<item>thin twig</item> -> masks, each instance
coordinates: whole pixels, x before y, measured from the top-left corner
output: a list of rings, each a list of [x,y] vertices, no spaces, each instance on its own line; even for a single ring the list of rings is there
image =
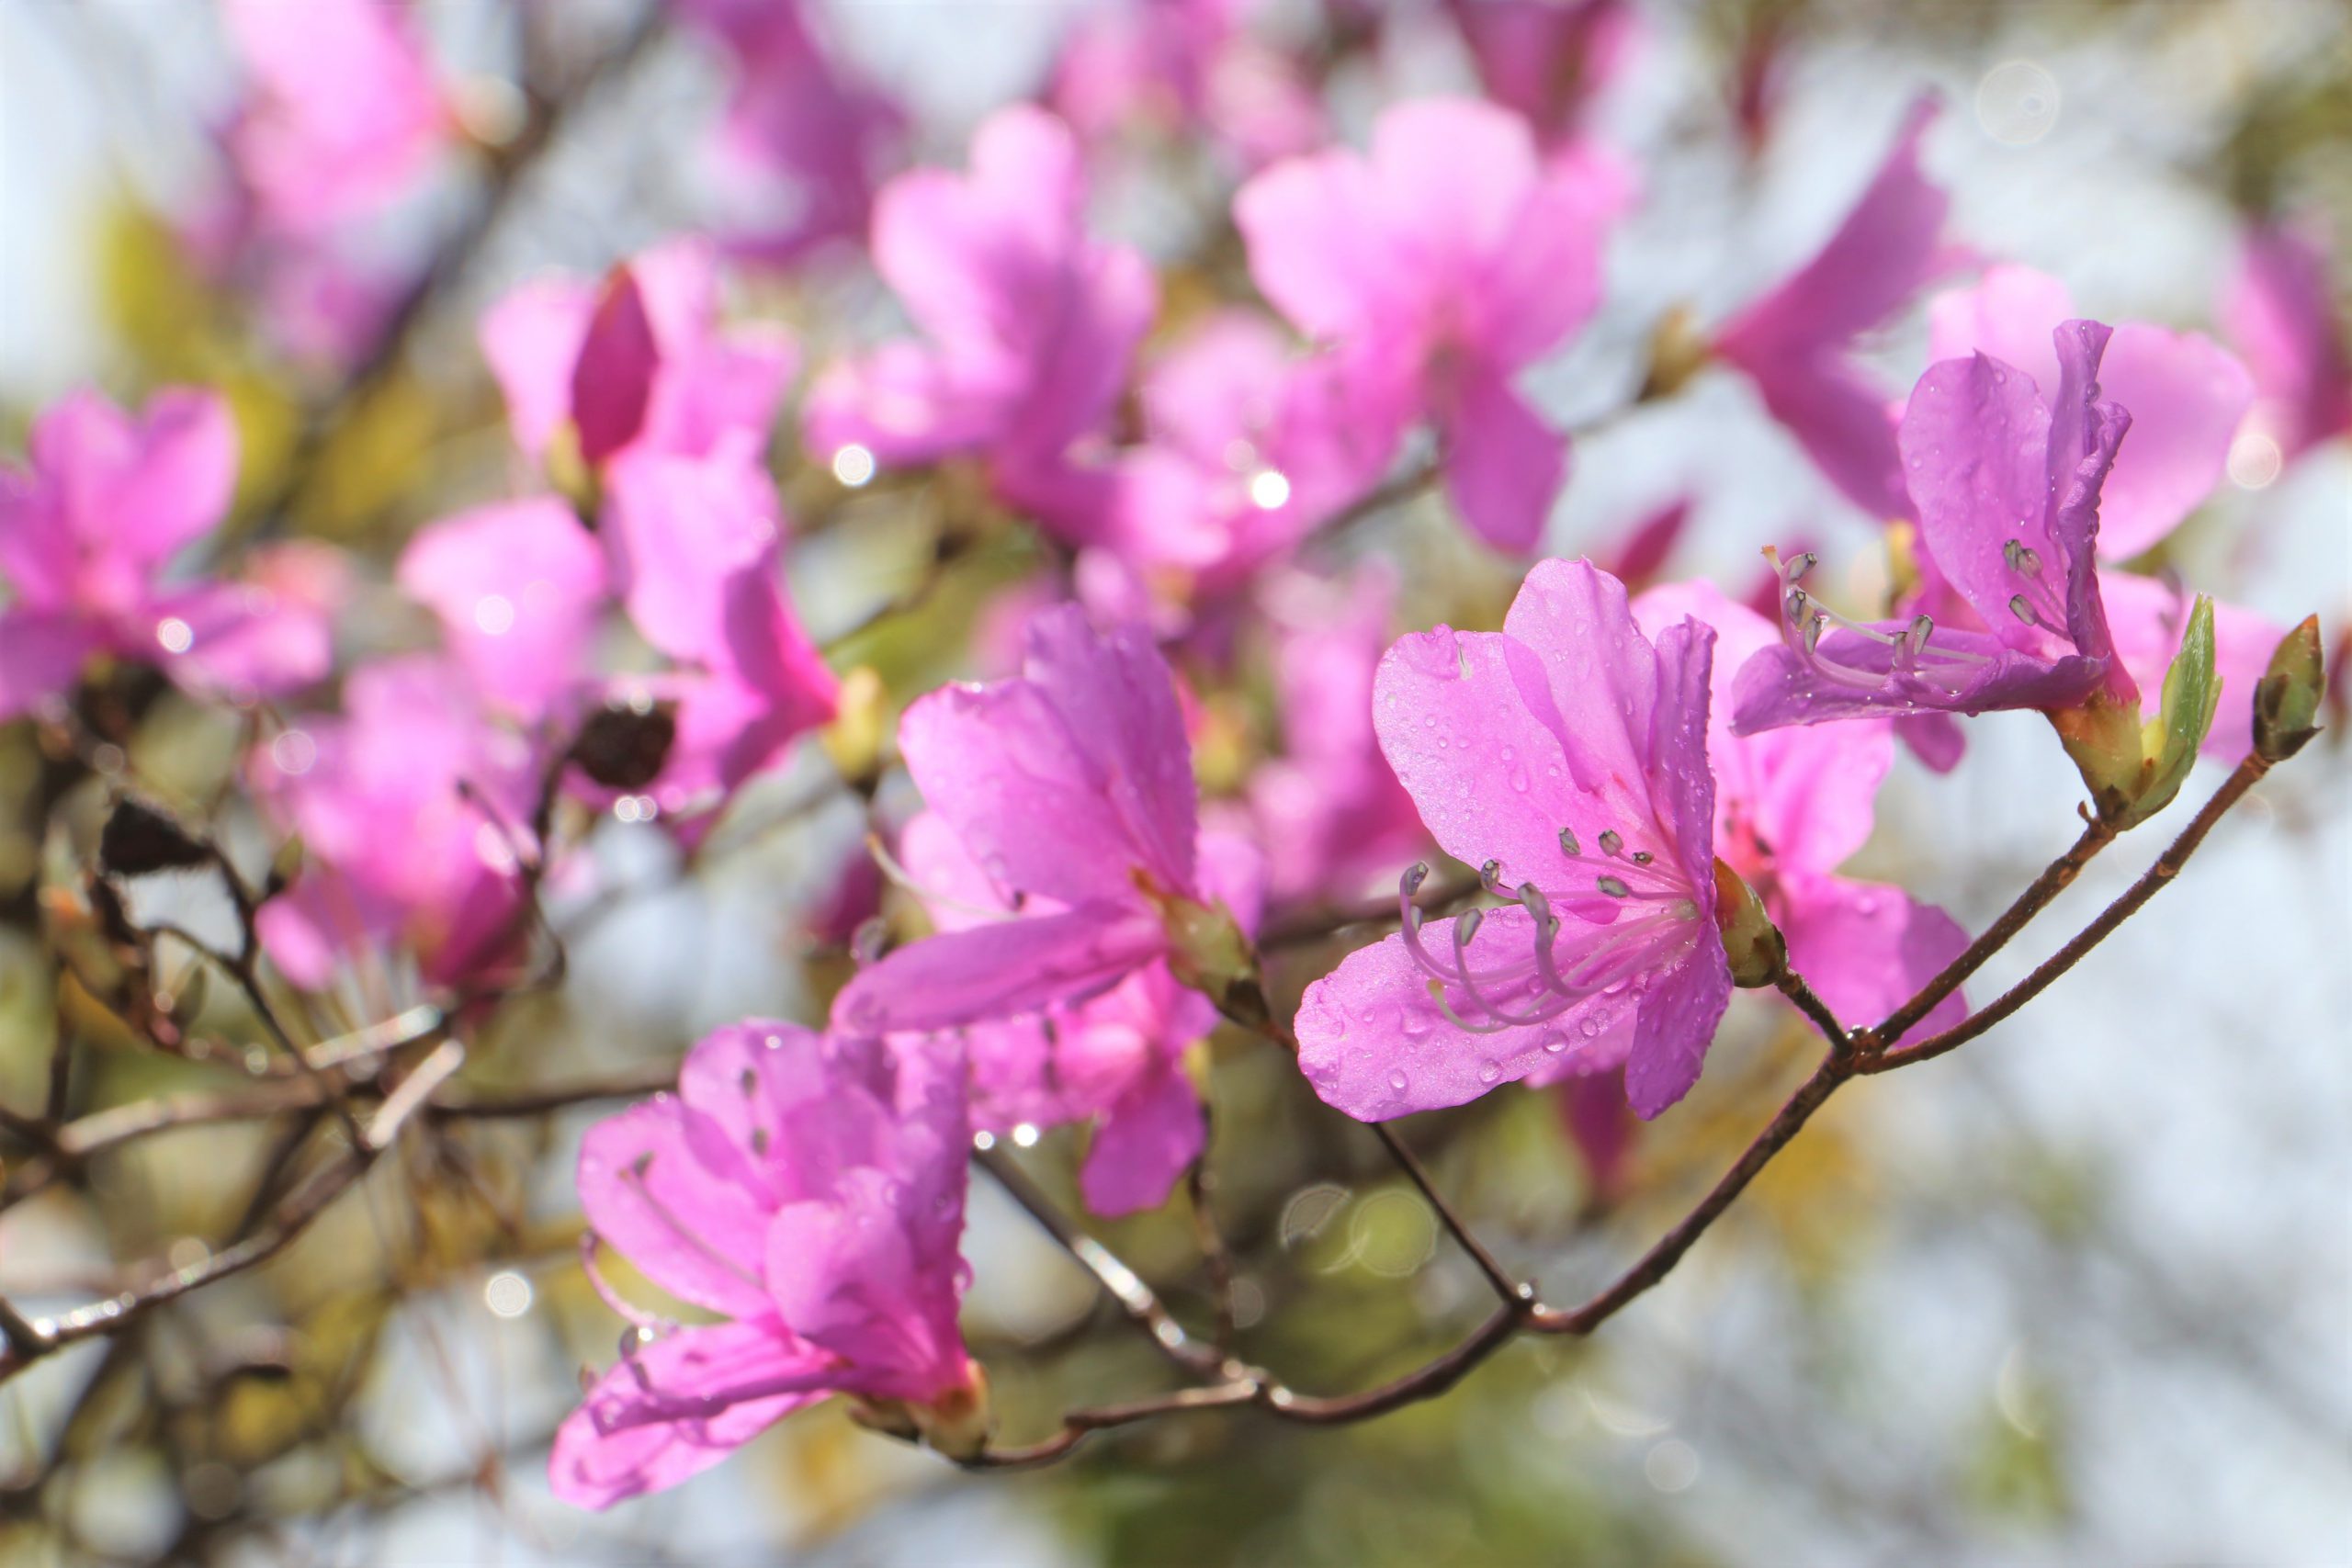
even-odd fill
[[[1089,1272],[1161,1352],[1190,1372],[1221,1372],[1227,1359],[1216,1349],[1194,1341],[1136,1271],[1070,1220],[1009,1156],[994,1148],[975,1151],[974,1159]]]
[[[2216,823],[2267,773],[2271,764],[2255,753],[2244,760],[2162,855],[2119,897],[2027,978],[1959,1024],[1910,1047],[1874,1056],[1862,1065],[1863,1072],[1883,1072],[1940,1055],[1997,1026],[2062,976],[2174,879]]]
[[[1820,998],[1799,974],[1783,966],[1774,982],[1777,988],[1802,1010],[1824,1035],[1835,1052],[1842,1055],[1853,1051],[1853,1038],[1824,999]]]
[[[2075,881],[2089,862],[2117,836],[2117,829],[2094,814],[2074,845],[2046,867],[2031,885],[1957,958],[1880,1024],[1854,1035],[1855,1048],[1866,1054],[1882,1050],[1900,1040],[1903,1034],[1961,986]]]

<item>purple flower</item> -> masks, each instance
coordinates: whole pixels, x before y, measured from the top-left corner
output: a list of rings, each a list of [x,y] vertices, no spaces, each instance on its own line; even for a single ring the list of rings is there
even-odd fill
[[[1384,750],[1442,848],[1481,869],[1489,887],[1518,904],[1424,924],[1408,902],[1425,867],[1407,874],[1404,931],[1354,954],[1307,990],[1297,1017],[1301,1064],[1319,1096],[1365,1122],[1465,1102],[1504,1081],[1624,1066],[1628,1100],[1642,1116],[1656,1116],[1693,1085],[1733,985],[1715,918],[1714,786],[1706,752],[1713,630],[1685,620],[1649,641],[1633,622],[1621,584],[1588,563],[1549,560],[1532,570],[1498,634],[1458,633],[1443,627],[1400,640],[1380,665],[1374,714]]]
[[[1625,73],[1642,43],[1644,28],[1636,6],[1628,0],[1449,0],[1448,8],[1460,28],[1481,82],[1491,98],[1526,118],[1544,141],[1554,145],[1575,138],[1597,98]]]
[[[754,324],[719,326],[719,279],[716,258],[707,243],[689,238],[649,249],[612,270],[600,283],[553,276],[517,287],[484,313],[480,328],[481,345],[503,394],[516,444],[534,460],[544,459],[560,431],[570,428],[580,457],[594,469],[645,454],[704,457],[727,448],[761,455],[797,359],[790,341],[781,331]]]
[[[1080,14],[1062,47],[1047,93],[1050,104],[1089,144],[1111,144],[1122,132],[1136,129],[1162,139],[1196,131],[1214,138],[1246,168],[1308,151],[1323,139],[1324,115],[1315,91],[1293,61],[1250,35],[1243,25],[1248,0],[1120,0]]]
[[[2252,369],[2259,398],[2246,428],[2249,435],[2273,443],[2281,462],[2291,462],[2312,446],[2352,432],[2352,357],[2329,283],[2329,257],[2317,229],[2275,223],[2256,228],[2246,235],[2237,268],[2222,303],[2222,318],[2229,336]]]
[[[156,666],[190,692],[243,701],[303,686],[325,674],[331,657],[325,584],[293,556],[248,582],[166,582],[171,558],[216,527],[230,507],[237,468],[236,434],[225,403],[209,392],[179,389],[158,392],[135,420],[93,391],[73,392],[40,413],[29,435],[29,468],[0,465],[0,571],[13,600],[0,614],[0,719],[69,690],[87,657],[101,651]]]
[[[1707,747],[1715,780],[1715,853],[1754,888],[1787,942],[1790,964],[1850,1027],[1866,1027],[1894,1010],[1967,948],[1968,934],[1942,910],[1913,899],[1899,887],[1851,880],[1836,872],[1871,837],[1875,795],[1893,761],[1892,725],[1872,721],[1738,736],[1731,726],[1733,681],[1747,659],[1776,643],[1772,623],[1704,582],[1653,588],[1633,603],[1636,621],[1650,628],[1692,619],[1714,628],[1717,637]],[[1913,1028],[1923,1036],[1962,1021],[1966,1005],[1957,992]]]
[[[1890,319],[1947,265],[1948,254],[1938,244],[1950,198],[1919,170],[1920,141],[1938,112],[1934,101],[1923,98],[1910,107],[1892,151],[1849,215],[1816,254],[1788,279],[1742,310],[1715,334],[1714,352],[1750,377],[1771,415],[1793,434],[1824,475],[1858,506],[1879,520],[1910,513],[1885,391],[1854,359],[1855,340]]]
[[[2117,325],[2098,369],[2101,392],[2130,412],[2131,434],[2119,449],[2098,500],[2098,586],[2117,656],[2147,703],[2157,700],[2192,600],[2173,585],[2117,570],[2112,564],[2159,545],[2219,484],[2255,395],[2254,379],[2235,358],[2203,335],[2128,321]],[[1991,268],[1974,288],[1939,296],[1930,303],[1931,356],[1941,361],[1981,352],[2030,374],[2038,386],[2056,386],[2060,369],[2048,346],[2051,330],[2072,314],[2069,294],[2060,280],[2020,266]],[[2215,660],[2226,689],[2204,750],[2233,762],[2251,746],[2251,694],[2285,630],[2251,609],[2215,604]],[[1929,591],[1917,608],[1945,620],[1960,604],[1931,558],[1923,563]]]
[[[1497,547],[1523,551],[1533,547],[1567,470],[1567,444],[1515,389],[1514,378],[1572,334],[1598,306],[1603,237],[1626,194],[1623,174],[1593,155],[1543,158],[1525,122],[1486,102],[1441,99],[1405,104],[1381,116],[1368,157],[1340,149],[1280,164],[1257,175],[1236,196],[1235,211],[1260,291],[1303,333],[1345,351],[1387,428],[1426,416],[1443,436],[1448,490],[1466,524]]]
[[[1261,843],[1282,846],[1269,868],[1270,892],[1277,901],[1294,902],[1329,895],[1354,896],[1377,868],[1392,868],[1423,852],[1429,840],[1411,799],[1382,757],[1374,722],[1374,673],[1385,649],[1396,581],[1393,573],[1376,563],[1364,566],[1347,583],[1326,583],[1296,573],[1269,581],[1260,597],[1273,631],[1272,663],[1283,739],[1283,754],[1261,764],[1251,777],[1248,795]]]
[[[967,1149],[963,1062],[949,1042],[883,1043],[820,1034],[792,1023],[751,1020],[706,1036],[686,1057],[675,1098],[664,1095],[592,1127],[582,1147],[578,1182],[590,1229],[664,1292],[725,1321],[679,1328],[607,1298],[634,1320],[621,1357],[559,1431],[549,1462],[552,1487],[564,1501],[594,1508],[674,1484],[707,1467],[786,1414],[835,1393],[851,1394],[872,1416],[910,1421],[944,1447],[978,1438],[979,1383],[956,1326]]]
[[[1190,748],[1170,671],[1148,635],[1134,626],[1097,634],[1076,606],[1061,605],[1033,618],[1023,675],[984,685],[955,685],[923,696],[903,715],[898,739],[909,771],[929,805],[1012,914],[938,934],[892,953],[854,977],[834,1004],[836,1026],[859,1032],[934,1030],[1039,1012],[1097,996],[1177,951],[1169,927],[1217,899],[1203,863]]]
[[[728,238],[732,254],[776,265],[791,265],[827,244],[864,241],[876,186],[899,160],[908,128],[899,107],[842,65],[819,39],[802,0],[681,0],[680,14],[718,40],[732,58],[736,73],[716,142],[727,196],[748,211],[744,226]],[[778,213],[772,225],[752,222],[751,211]]]
[[[1124,456],[1116,526],[1102,547],[1156,584],[1176,578],[1195,599],[1227,593],[1371,488],[1388,466],[1401,432],[1389,400],[1373,394],[1346,355],[1301,355],[1265,320],[1238,310],[1214,316],[1148,372],[1141,389],[1148,443]]]
[[[1206,1131],[1200,1100],[1182,1059],[1187,1048],[1214,1031],[1218,1016],[1208,998],[1178,983],[1165,962],[1154,962],[1087,999],[1052,1006],[1034,1017],[967,1025],[957,1031],[971,1060],[974,1126],[996,1134],[1076,1122],[1091,1123],[1091,1138],[1080,1177],[1080,1191],[1091,1212],[1112,1216],[1157,1206],[1202,1149]],[[1016,913],[1012,901],[975,861],[954,829],[939,814],[926,813],[907,825],[899,842],[905,873],[923,892],[936,929],[955,932],[1002,921]],[[1206,889],[1233,910],[1245,930],[1255,927],[1260,860],[1250,842],[1211,830],[1201,835],[1202,878]]]
[[[2142,553],[2172,531],[2222,478],[2233,439],[2254,398],[2254,384],[2244,366],[2208,337],[2127,321],[2114,327],[2097,372],[2102,393],[2130,412],[2132,434],[2118,453],[2099,496],[2099,557],[2120,561]],[[2052,347],[2052,330],[2075,315],[2065,284],[2052,276],[2018,265],[1991,267],[1972,288],[1942,293],[1929,303],[1930,362],[1963,359],[1979,352],[2029,375],[2038,388],[2057,387],[2062,372]]]
[[[838,466],[851,449],[886,467],[922,464],[961,454],[979,457],[998,494],[1073,544],[1091,542],[1108,516],[1116,477],[1087,446],[1102,446],[1132,357],[1158,306],[1151,267],[1136,250],[1096,243],[1084,231],[1082,171],[1076,141],[1059,119],[1029,106],[1016,106],[995,113],[975,133],[968,175],[924,168],[892,180],[876,203],[872,243],[875,265],[924,334],[827,368],[808,396],[806,443]]]
[[[329,224],[379,209],[405,191],[453,134],[456,125],[442,105],[419,33],[405,7],[378,0],[311,0],[293,7],[274,0],[222,0],[222,15],[251,74],[250,94],[229,139],[240,173],[271,226],[295,236],[313,236]]]
[[[297,985],[316,989],[332,979],[338,958],[367,964],[394,947],[413,955],[427,983],[459,986],[510,960],[521,931],[518,871],[537,790],[536,758],[523,737],[491,721],[468,675],[446,660],[413,656],[361,666],[345,682],[343,713],[300,718],[255,754],[250,766],[254,791],[276,818],[304,843],[304,867],[292,886],[263,907],[257,923],[270,957]]]
[[[1932,365],[1914,389],[1898,437],[1926,553],[1985,630],[1939,626],[1928,615],[1874,626],[1837,617],[1798,584],[1813,559],[1801,555],[1784,569],[1781,643],[1749,659],[1734,685],[1737,732],[1853,717],[2078,707],[2102,688],[2117,701],[2137,701],[2132,677],[2115,654],[2095,564],[2101,489],[2132,418],[2122,407],[2099,400],[2098,367],[2111,330],[2094,321],[2066,321],[2054,335],[2059,373],[2047,402],[2030,374],[1982,355]]]

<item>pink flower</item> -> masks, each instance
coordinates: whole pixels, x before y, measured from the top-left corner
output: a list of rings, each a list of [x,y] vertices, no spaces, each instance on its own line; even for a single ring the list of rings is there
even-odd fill
[[[1180,575],[1192,594],[1206,598],[1229,592],[1373,487],[1387,466],[1401,433],[1393,412],[1341,355],[1299,356],[1271,325],[1254,315],[1233,310],[1214,316],[1149,371],[1141,389],[1148,440],[1126,456],[1116,528],[1102,544],[1148,578]]]
[[[2246,428],[2250,434],[2274,443],[2282,462],[2291,462],[2314,445],[2352,432],[2352,361],[2329,282],[2328,256],[2317,229],[2270,223],[2250,231],[2221,310],[2224,328],[2253,372],[2259,397]]]
[[[1933,365],[1916,387],[1901,425],[1900,447],[1926,552],[1984,630],[1937,623],[1923,614],[1906,623],[1857,624],[1833,615],[1798,584],[1813,558],[1797,557],[1784,575],[1781,645],[1757,652],[1737,675],[1735,720],[1739,733],[1853,717],[2078,707],[2102,689],[2118,701],[2138,700],[2132,674],[2116,655],[2094,562],[2102,487],[2132,418],[2124,408],[2098,399],[2101,357],[2110,329],[2075,320],[2054,333],[2059,374],[2047,402],[2029,374],[1982,355]]]
[[[1492,545],[1518,551],[1532,547],[1566,473],[1566,443],[1515,389],[1514,378],[1568,337],[1597,307],[1604,230],[1623,198],[1622,176],[1590,157],[1542,160],[1526,124],[1507,111],[1476,101],[1426,100],[1389,109],[1376,125],[1370,158],[1339,150],[1282,163],[1252,178],[1234,206],[1258,288],[1295,326],[1320,343],[1342,346],[1396,426],[1425,414],[1443,436],[1448,490],[1467,524]]]
[[[400,586],[440,618],[448,648],[490,700],[529,720],[544,715],[580,683],[589,644],[605,597],[607,572],[603,550],[568,505],[551,496],[478,507],[429,525],[416,535],[401,556],[398,570]]]
[[[1148,635],[1132,626],[1097,634],[1076,606],[1059,605],[1033,618],[1023,675],[986,685],[950,686],[916,701],[899,723],[899,750],[927,803],[1014,915],[941,933],[896,951],[865,970],[843,989],[833,1009],[838,1026],[857,1032],[937,1029],[1032,1014],[1093,998],[1176,952],[1169,923],[1206,909],[1217,896],[1203,863],[1190,746],[1170,671]]]
[[[1386,646],[1396,586],[1393,571],[1368,563],[1347,583],[1327,583],[1295,574],[1271,581],[1260,597],[1273,631],[1272,664],[1283,731],[1283,753],[1261,764],[1250,779],[1249,796],[1261,842],[1282,847],[1270,864],[1270,893],[1280,903],[1359,892],[1371,874],[1423,854],[1428,839],[1413,803],[1382,756],[1374,723],[1374,676]]]
[[[1319,102],[1293,62],[1248,34],[1243,25],[1249,0],[1124,0],[1080,14],[1064,42],[1047,94],[1052,107],[1089,144],[1107,141],[1135,123],[1163,138],[1199,130],[1231,150],[1245,168],[1307,151],[1321,140],[1324,118]]]
[[[778,404],[795,367],[795,350],[781,331],[754,325],[719,328],[719,277],[709,244],[689,238],[655,246],[613,269],[599,285],[571,277],[548,277],[515,288],[484,314],[481,326],[481,347],[503,392],[516,443],[534,460],[542,459],[560,428],[571,426],[582,458],[594,468],[645,452],[701,457],[727,446],[748,455],[763,452]]]
[[[775,265],[790,265],[827,244],[864,241],[877,184],[899,160],[906,137],[905,116],[896,105],[842,64],[818,39],[800,0],[684,0],[680,14],[719,41],[732,57],[736,73],[716,143],[730,195],[744,209],[745,227],[728,239],[730,252]]]
[[[1654,628],[1692,619],[1716,629],[1717,655],[1712,676],[1708,750],[1715,779],[1715,852],[1756,890],[1787,942],[1790,963],[1850,1027],[1867,1027],[1892,1011],[1967,948],[1967,933],[1940,909],[1915,901],[1898,887],[1850,880],[1835,874],[1871,834],[1874,797],[1893,761],[1894,740],[1890,724],[1868,722],[1736,735],[1732,727],[1732,688],[1736,673],[1749,658],[1777,641],[1772,623],[1702,581],[1654,588],[1633,603],[1636,621]],[[1913,1030],[1923,1036],[1962,1021],[1966,1005],[1956,992]]]
[[[1857,338],[1888,321],[1949,260],[1938,243],[1950,200],[1919,169],[1920,141],[1938,111],[1932,99],[1915,102],[1884,164],[1835,233],[1803,268],[1737,314],[1715,335],[1715,353],[1750,377],[1771,414],[1793,434],[1826,477],[1857,505],[1878,519],[1907,516],[1909,512],[1886,393],[1852,356]]]
[[[2160,544],[2222,481],[2233,441],[2255,399],[2254,380],[2235,358],[2203,335],[2129,321],[2116,327],[2098,370],[2101,392],[2130,412],[2132,425],[2099,495],[2098,555],[2102,564],[2123,560]],[[2055,386],[2061,372],[2050,345],[2052,330],[2071,314],[2071,299],[2062,281],[2020,266],[1997,266],[1972,288],[1943,294],[1930,303],[1931,356],[1945,361],[1981,352],[2026,372],[2041,387]],[[2098,576],[2116,654],[2150,705],[2160,697],[2163,676],[2176,653],[2191,600],[2173,586],[2101,565]],[[2249,609],[2215,605],[2216,666],[2226,684],[2205,750],[2233,762],[2251,747],[2251,695],[2285,629]],[[1948,615],[1957,601],[1949,592],[1928,610]]]
[[[974,135],[969,175],[922,169],[891,181],[877,203],[872,244],[875,263],[927,340],[892,342],[866,357],[831,366],[811,390],[805,422],[808,446],[829,457],[855,446],[886,466],[922,464],[961,454],[980,457],[999,495],[1069,541],[1084,544],[1104,526],[1116,480],[1106,465],[1083,449],[1102,444],[1133,355],[1155,312],[1158,290],[1148,265],[1135,250],[1095,243],[1084,231],[1082,174],[1076,142],[1063,123],[1034,107],[1020,105],[993,114]]]
[[[724,1321],[679,1328],[607,1298],[636,1321],[621,1358],[559,1430],[549,1462],[553,1491],[567,1503],[597,1508],[686,1480],[792,1411],[841,1393],[876,1416],[903,1416],[942,1443],[977,1440],[978,1370],[966,1354],[956,1318],[966,1273],[959,1258],[968,1153],[962,1059],[948,1042],[882,1043],[814,1032],[791,1023],[752,1019],[706,1036],[686,1057],[675,1099],[665,1095],[602,1122],[585,1135],[578,1189],[591,1230],[664,1292]]]
[[[2241,363],[2206,336],[2128,321],[2115,327],[2098,367],[2100,393],[2132,414],[2132,436],[2119,450],[2100,495],[2098,552],[2103,560],[2120,560],[2139,554],[2167,536],[2221,481],[2234,434],[2254,397],[2253,381]],[[1929,304],[1930,361],[1944,362],[1981,353],[2026,373],[2038,388],[2056,387],[2061,372],[2052,333],[2075,313],[2066,286],[2057,278],[2018,265],[1992,266],[1973,287],[1940,294]]]
[[[1491,97],[1525,118],[1547,144],[1570,141],[1580,131],[1595,99],[1624,73],[1642,41],[1642,22],[1631,0],[1451,0],[1449,5],[1485,89]]]
[[[1375,722],[1384,750],[1440,845],[1519,903],[1424,925],[1408,901],[1426,867],[1407,874],[1408,921],[1402,932],[1358,952],[1307,990],[1297,1017],[1301,1064],[1318,1096],[1365,1122],[1466,1102],[1505,1081],[1625,1065],[1627,1098],[1645,1118],[1659,1114],[1694,1084],[1733,985],[1715,919],[1714,787],[1706,755],[1712,629],[1686,620],[1649,642],[1633,622],[1621,584],[1587,563],[1552,560],[1532,570],[1499,633],[1457,633],[1443,627],[1400,640],[1383,661],[1375,682]]]
[[[402,556],[401,585],[440,617],[448,646],[485,696],[525,723],[575,721],[599,684],[613,695],[675,703],[675,738],[650,795],[667,817],[703,816],[774,761],[795,738],[831,718],[839,684],[791,609],[779,577],[779,530],[773,483],[746,456],[726,451],[704,458],[637,452],[614,468],[601,545],[561,502],[544,497],[475,509],[427,526]],[[587,656],[614,581],[639,633],[673,665],[661,673],[599,682]]]
[[[343,714],[303,717],[254,755],[250,769],[254,791],[283,827],[304,841],[304,865],[293,886],[263,907],[258,925],[270,957],[297,985],[315,989],[331,980],[338,957],[356,964],[380,963],[388,949],[412,953],[428,984],[459,986],[510,960],[521,932],[518,869],[537,791],[537,761],[523,737],[491,722],[464,672],[443,660],[410,656],[361,666],[345,682]]]
[[[29,438],[29,468],[0,465],[0,570],[14,601],[0,615],[0,717],[10,716],[71,688],[85,658],[101,651],[155,665],[193,693],[244,700],[293,689],[323,676],[331,660],[325,605],[275,592],[265,581],[164,583],[171,558],[215,528],[230,507],[237,468],[236,433],[224,402],[209,392],[172,389],[156,394],[136,420],[91,391],[69,393],[37,418]]]
[[[1199,1099],[1182,1061],[1186,1048],[1214,1032],[1218,1015],[1206,997],[1178,983],[1165,962],[1155,962],[1084,1001],[1050,1007],[1035,1017],[968,1025],[958,1032],[971,1058],[974,1126],[1001,1135],[1017,1129],[1091,1122],[1093,1134],[1080,1174],[1080,1194],[1097,1214],[1118,1215],[1159,1205],[1201,1151],[1206,1132]],[[923,893],[937,930],[956,932],[1002,921],[1019,911],[942,816],[927,812],[909,823],[900,839],[905,872]],[[1200,838],[1201,876],[1207,891],[1232,909],[1245,931],[1255,928],[1261,865],[1252,845],[1229,834],[1204,831]]]
[[[311,235],[342,220],[379,207],[399,195],[421,174],[451,130],[424,48],[405,6],[380,0],[222,0],[222,13],[252,76],[250,96],[230,139],[240,171],[273,226],[293,235]]]

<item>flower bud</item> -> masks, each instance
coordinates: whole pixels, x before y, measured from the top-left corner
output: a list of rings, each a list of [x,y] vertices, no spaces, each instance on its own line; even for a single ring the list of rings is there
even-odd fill
[[[1158,909],[1170,942],[1169,966],[1179,982],[1207,996],[1227,1017],[1254,1018],[1265,1011],[1257,953],[1228,908],[1221,901],[1209,906],[1144,885],[1141,890]]]
[[[675,704],[641,698],[616,700],[591,716],[582,725],[573,743],[571,758],[593,781],[607,787],[632,793],[649,786],[664,768],[676,737]]]
[[[847,672],[840,682],[833,721],[820,732],[820,739],[842,778],[862,794],[869,793],[880,777],[887,760],[887,747],[894,728],[887,688],[878,673],[870,667],[862,665]]]
[[[209,863],[211,854],[168,815],[134,798],[126,795],[118,800],[100,834],[99,868],[109,875],[135,876],[161,871],[187,869]]]
[[[2317,731],[2316,716],[2327,692],[2324,660],[2317,616],[2312,615],[2291,630],[2277,648],[2254,696],[2255,751],[2267,761],[2275,762],[2295,754]]]
[[[1734,983],[1744,988],[1773,986],[1785,971],[1787,955],[1784,939],[1765,910],[1759,897],[1743,877],[1718,856],[1713,866],[1716,890],[1715,918],[1724,941]]]
[[[1673,396],[1708,364],[1714,352],[1712,344],[1696,326],[1696,315],[1689,305],[1679,305],[1666,313],[1651,336],[1646,374],[1636,400],[1646,402]]]

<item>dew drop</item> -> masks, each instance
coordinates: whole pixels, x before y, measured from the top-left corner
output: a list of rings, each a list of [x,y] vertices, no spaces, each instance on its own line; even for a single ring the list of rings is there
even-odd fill
[[[1569,1043],[1566,1036],[1557,1030],[1545,1032],[1540,1042],[1542,1050],[1548,1055],[1557,1055],[1565,1052],[1568,1047]]]
[[[1479,1081],[1485,1085],[1491,1085],[1498,1081],[1503,1074],[1499,1064],[1490,1060],[1481,1062],[1477,1074]]]
[[[1407,1089],[1408,1082],[1407,1075],[1400,1069],[1392,1071],[1388,1077],[1389,1087],[1394,1090],[1401,1092]]]

